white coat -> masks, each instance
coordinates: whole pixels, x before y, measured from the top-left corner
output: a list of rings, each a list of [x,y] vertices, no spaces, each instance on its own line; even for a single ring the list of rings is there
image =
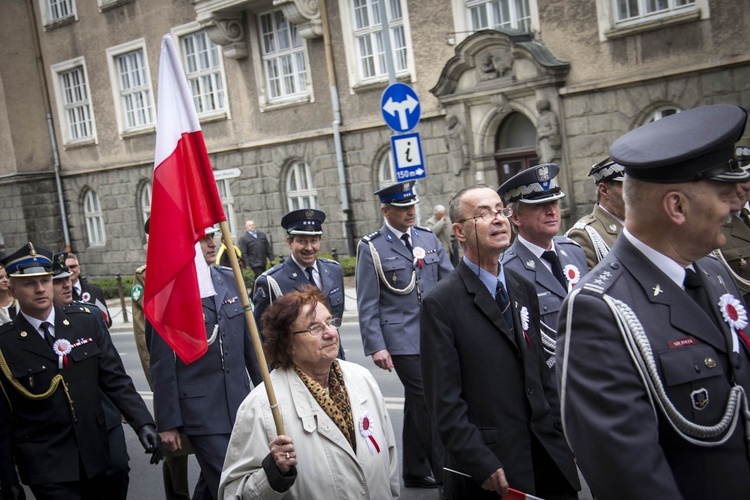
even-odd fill
[[[226,500],[243,499],[344,499],[355,498],[379,500],[399,497],[399,490],[397,450],[392,426],[383,397],[375,380],[368,370],[356,364],[339,360],[350,401],[355,428],[356,454],[342,433],[313,397],[292,368],[272,370],[271,378],[287,435],[292,438],[298,461],[296,481],[287,492],[278,492],[272,489],[261,463],[269,452],[269,444],[277,435],[264,384],[255,388],[240,406],[228,448],[220,483],[218,498]],[[380,452],[375,451],[370,439],[361,432],[359,427],[366,414],[371,422],[370,430]]]

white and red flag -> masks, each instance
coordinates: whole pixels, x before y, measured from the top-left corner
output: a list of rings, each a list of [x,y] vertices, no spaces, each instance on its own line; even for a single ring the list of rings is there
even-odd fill
[[[144,314],[156,330],[184,363],[190,363],[201,357],[207,350],[207,340],[200,297],[215,295],[207,266],[199,245],[206,229],[217,222],[226,220],[190,90],[170,34],[162,38],[158,83],[158,100],[156,141],[148,247],[146,284],[144,292]]]

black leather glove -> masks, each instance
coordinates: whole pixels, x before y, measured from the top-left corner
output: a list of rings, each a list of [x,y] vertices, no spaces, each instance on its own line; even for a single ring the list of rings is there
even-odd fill
[[[3,486],[0,489],[0,500],[26,500],[25,492],[22,487],[18,484],[11,484],[13,485]]]
[[[162,453],[159,436],[154,425],[152,424],[145,424],[138,429],[137,433],[140,441],[146,452],[152,454],[150,461],[151,464],[156,464],[162,459]]]

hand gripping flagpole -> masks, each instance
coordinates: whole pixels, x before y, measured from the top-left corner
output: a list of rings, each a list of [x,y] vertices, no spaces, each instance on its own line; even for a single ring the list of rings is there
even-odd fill
[[[248,296],[245,284],[236,255],[228,223],[225,221],[220,221],[220,226],[223,241],[227,249],[226,253],[229,257],[230,263],[240,295],[246,321],[249,327],[252,341],[260,369],[275,424],[277,435],[285,434],[283,422],[276,399],[264,353]]]

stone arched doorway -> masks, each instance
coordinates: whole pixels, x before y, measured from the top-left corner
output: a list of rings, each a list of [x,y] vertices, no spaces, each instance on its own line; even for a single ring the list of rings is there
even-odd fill
[[[494,155],[498,186],[517,173],[538,163],[539,161],[536,147],[537,141],[536,127],[527,117],[520,113],[515,112],[508,115],[498,128],[495,138],[495,151]]]

